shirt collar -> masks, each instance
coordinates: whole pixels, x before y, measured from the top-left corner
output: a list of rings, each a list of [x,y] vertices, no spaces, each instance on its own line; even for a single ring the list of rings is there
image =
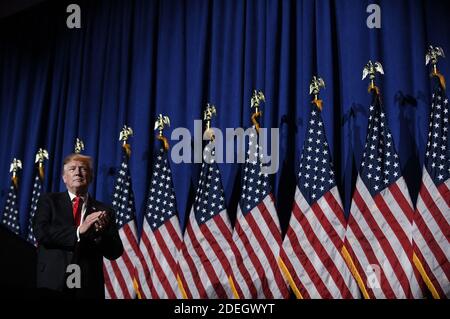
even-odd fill
[[[83,203],[87,203],[86,202],[88,198],[88,193],[85,194],[80,196],[79,196],[83,201]],[[71,202],[73,202],[73,201],[76,196],[76,195],[72,193],[69,190],[68,192]]]

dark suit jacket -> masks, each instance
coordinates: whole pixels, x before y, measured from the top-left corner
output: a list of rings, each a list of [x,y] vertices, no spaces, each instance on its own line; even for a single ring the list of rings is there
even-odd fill
[[[113,260],[121,256],[123,251],[123,246],[116,227],[114,211],[89,195],[85,217],[92,212],[106,210],[110,215],[110,221],[108,226],[104,231],[101,236],[95,235],[91,232],[80,236],[80,242],[77,241],[76,229],[70,197],[67,191],[60,193],[48,193],[41,196],[39,200],[36,214],[34,220],[34,230],[38,242],[37,263],[37,287],[57,290],[81,298],[104,298],[103,257]],[[80,266],[81,274],[81,288],[67,289],[66,279],[73,271],[66,272],[68,264],[76,264]]]

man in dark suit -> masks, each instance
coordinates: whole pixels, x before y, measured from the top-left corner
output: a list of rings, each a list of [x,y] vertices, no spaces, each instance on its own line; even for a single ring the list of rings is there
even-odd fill
[[[114,211],[88,194],[88,187],[93,177],[92,162],[90,157],[79,154],[71,154],[65,158],[63,165],[63,180],[67,188],[67,192],[43,194],[39,200],[34,222],[35,234],[38,242],[37,263],[37,287],[47,295],[82,298],[104,298],[103,257],[113,260],[121,256],[124,249],[116,227]]]

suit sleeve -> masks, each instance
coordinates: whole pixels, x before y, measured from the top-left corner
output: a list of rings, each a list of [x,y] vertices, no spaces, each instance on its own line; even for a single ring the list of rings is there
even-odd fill
[[[108,212],[110,216],[110,221],[108,227],[102,235],[100,239],[97,244],[99,249],[104,257],[110,260],[113,260],[118,258],[122,255],[123,251],[123,245],[119,235],[116,223],[115,212],[109,208]]]
[[[76,227],[72,225],[63,225],[55,223],[52,223],[53,217],[56,212],[56,209],[54,204],[49,196],[43,195],[38,201],[36,214],[34,220],[34,229],[36,238],[39,245],[43,245],[49,248],[56,248],[69,250],[73,250],[75,244],[77,239],[76,232]]]

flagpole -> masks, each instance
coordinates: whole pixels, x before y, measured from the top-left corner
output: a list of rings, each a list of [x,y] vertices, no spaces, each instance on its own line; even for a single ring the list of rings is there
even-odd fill
[[[341,250],[341,254],[346,262],[361,291],[365,299],[371,299],[361,275],[358,271],[354,261],[345,244],[345,242]],[[370,59],[363,69],[362,81],[368,76],[370,81],[368,88],[369,94],[372,90],[375,94],[378,100],[380,92],[374,81],[377,73],[384,74],[382,66],[380,62],[373,63]]]
[[[206,128],[204,133],[208,138],[211,142],[213,142],[215,138],[214,131],[211,127],[211,120],[214,115],[217,115],[217,113],[215,105],[208,103],[207,104],[206,109],[205,109],[203,118],[206,122]],[[235,298],[236,299],[240,299],[233,279],[232,274],[227,274],[227,277],[230,288]],[[179,284],[180,288],[183,295],[184,297],[186,294],[180,279]]]
[[[321,88],[325,88],[325,82],[321,77],[313,76],[310,85],[310,89],[309,94],[314,96],[311,102],[313,104],[321,111],[323,106],[323,101],[318,98]],[[283,261],[281,257],[278,258],[278,263],[283,273],[289,284],[297,299],[304,299],[292,276],[288,268]]]
[[[437,78],[442,89],[445,91],[445,79],[443,75],[438,71],[437,67],[437,63],[440,57],[445,58],[445,55],[441,47],[434,47],[430,45],[426,54],[426,60],[425,65],[428,65],[431,61],[432,68],[432,72],[430,73],[430,77],[435,77]],[[431,279],[428,275],[422,262],[417,255],[415,251],[413,251],[413,262],[420,274],[427,287],[430,291],[434,299],[441,299],[440,295],[436,288]]]
[[[157,134],[156,138],[161,141],[162,144],[165,151],[169,151],[169,144],[167,138],[163,135],[163,131],[166,126],[169,127],[170,125],[170,118],[167,116],[160,114],[159,114],[157,119],[155,122],[155,130],[158,130],[158,134]],[[176,277],[177,285],[180,291],[183,300],[184,299],[188,299],[188,297],[185,289],[179,274],[177,271]]]
[[[125,125],[122,129],[119,134],[119,141],[123,141],[122,148],[123,148],[128,159],[130,159],[131,153],[131,146],[128,142],[128,138],[133,135],[133,131],[131,127]],[[139,289],[139,285],[136,279],[136,277],[134,273],[132,279],[133,283],[133,287],[136,293],[138,299],[143,299]]]

